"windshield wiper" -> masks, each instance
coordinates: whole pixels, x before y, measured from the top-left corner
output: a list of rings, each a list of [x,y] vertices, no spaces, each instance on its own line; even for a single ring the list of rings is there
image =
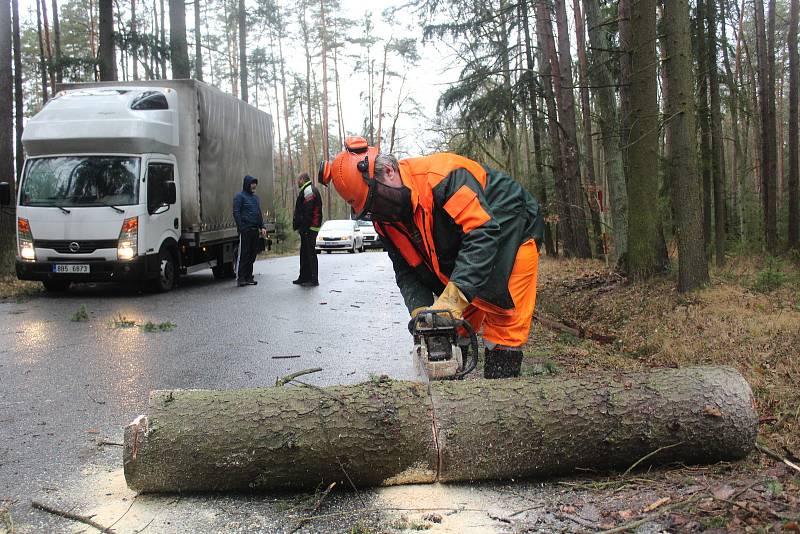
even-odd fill
[[[65,208],[64,207],[59,205],[55,205],[55,207],[59,208],[61,211],[67,214],[70,214],[71,212],[72,211]]]
[[[105,203],[102,203],[104,206],[109,207],[113,209],[119,213],[125,213],[125,210],[118,207],[117,206]]]

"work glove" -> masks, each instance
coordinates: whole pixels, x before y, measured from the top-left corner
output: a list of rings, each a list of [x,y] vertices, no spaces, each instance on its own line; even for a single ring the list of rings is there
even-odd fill
[[[468,307],[469,303],[467,299],[454,283],[448,282],[442,293],[438,297],[430,308],[436,310],[449,310],[455,319],[462,319],[464,310]]]

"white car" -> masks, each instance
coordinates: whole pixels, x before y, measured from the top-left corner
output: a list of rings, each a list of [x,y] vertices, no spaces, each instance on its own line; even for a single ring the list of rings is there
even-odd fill
[[[361,231],[364,248],[384,248],[380,237],[376,231],[372,222],[368,220],[357,220],[358,224]]]
[[[350,253],[354,253],[358,251],[364,252],[364,247],[362,234],[357,221],[353,220],[329,220],[323,224],[317,236],[315,248],[317,253],[323,250],[328,253],[334,250],[346,250]]]

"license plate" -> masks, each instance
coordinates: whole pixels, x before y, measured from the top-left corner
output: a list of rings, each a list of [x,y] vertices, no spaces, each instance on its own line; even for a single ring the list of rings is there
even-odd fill
[[[81,274],[90,273],[90,264],[53,264],[53,273],[64,273]]]

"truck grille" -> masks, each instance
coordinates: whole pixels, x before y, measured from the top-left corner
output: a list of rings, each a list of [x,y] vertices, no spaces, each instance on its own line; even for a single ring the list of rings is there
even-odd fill
[[[117,248],[118,240],[37,240],[33,243],[35,248],[40,248],[51,249],[61,254],[84,254],[91,253],[98,249],[112,249]],[[74,244],[77,244],[77,250],[76,248]]]

